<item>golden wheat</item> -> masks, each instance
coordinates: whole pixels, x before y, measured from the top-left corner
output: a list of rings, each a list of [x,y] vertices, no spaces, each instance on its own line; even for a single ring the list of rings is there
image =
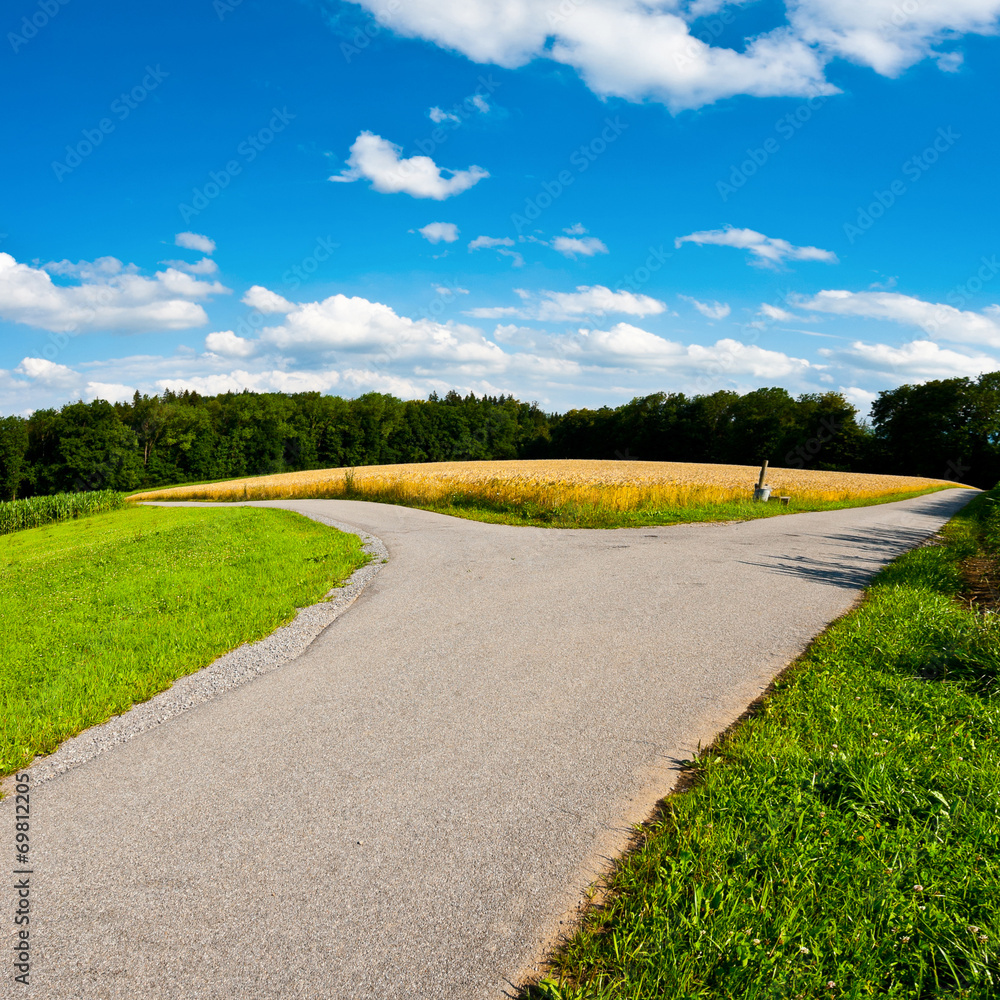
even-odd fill
[[[409,464],[316,470],[240,479],[215,484],[156,490],[136,495],[135,500],[221,500],[355,497],[441,505],[456,497],[506,504],[534,503],[545,509],[575,504],[620,511],[675,508],[750,499],[759,471],[747,466],[635,461],[529,460]],[[936,486],[957,485],[927,478],[771,468],[766,478],[775,495],[788,495],[801,502],[860,500],[920,491]]]

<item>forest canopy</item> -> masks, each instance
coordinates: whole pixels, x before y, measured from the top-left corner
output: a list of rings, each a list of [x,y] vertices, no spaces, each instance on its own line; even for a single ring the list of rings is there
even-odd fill
[[[242,392],[208,397],[189,391],[151,396],[136,394],[131,402],[111,403],[100,399],[0,419],[0,499],[92,489],[124,490],[318,468],[417,462],[535,458],[635,459],[756,465],[766,458],[774,466],[928,476],[988,487],[1000,479],[1000,372],[974,379],[958,378],[904,386],[879,393],[868,424],[840,393],[792,395],[780,387],[763,388],[741,395],[730,390],[695,396],[659,392],[618,406],[550,413],[509,396],[446,395],[407,401],[376,392],[349,399],[312,392],[291,394]]]

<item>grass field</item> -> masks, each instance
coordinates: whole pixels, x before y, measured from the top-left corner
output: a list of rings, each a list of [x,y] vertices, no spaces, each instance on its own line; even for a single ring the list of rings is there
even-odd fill
[[[782,678],[749,718],[690,767],[691,788],[670,798],[610,879],[604,904],[589,911],[582,928],[560,951],[548,979],[524,993],[531,998],[757,998],[882,997],[986,1000],[1000,995],[1000,617],[959,600],[970,558],[987,553],[986,566],[995,568],[1000,547],[1000,489],[974,500],[945,530],[946,544],[918,548],[890,565],[875,579],[862,606],[833,625]]]
[[[358,539],[287,511],[246,509],[178,509],[135,507],[0,537],[0,774],[8,774],[78,732],[122,712],[240,644],[261,638],[293,618],[296,608],[314,603],[367,560]]]
[[[298,498],[345,498],[402,504],[478,520],[557,527],[613,527],[709,520],[730,520],[885,502],[957,485],[923,478],[772,469],[766,478],[776,494],[790,496],[789,506],[751,502],[759,470],[752,467],[628,461],[547,460],[535,461],[435,463],[310,471],[158,490],[136,495],[133,499],[229,501]]]

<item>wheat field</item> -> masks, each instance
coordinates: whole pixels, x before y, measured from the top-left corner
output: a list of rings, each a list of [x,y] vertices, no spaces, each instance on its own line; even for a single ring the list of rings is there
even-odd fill
[[[751,499],[760,469],[748,466],[613,460],[514,460],[408,464],[315,470],[239,479],[215,484],[186,486],[150,491],[132,496],[132,500],[204,500],[225,501],[306,498],[355,498],[414,504],[445,505],[459,497],[465,502],[478,500],[495,504],[534,504],[549,510],[570,505],[593,506],[617,512],[699,506]],[[960,484],[935,479],[775,468],[769,470],[766,479],[775,495],[791,496],[796,502],[851,502]]]

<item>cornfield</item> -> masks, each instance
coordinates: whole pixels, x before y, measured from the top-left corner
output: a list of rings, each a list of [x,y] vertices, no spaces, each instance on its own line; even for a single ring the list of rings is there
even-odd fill
[[[57,520],[66,520],[84,515],[119,509],[124,506],[125,494],[109,490],[70,493],[33,497],[16,501],[0,502],[0,535],[40,526]]]
[[[481,502],[499,506],[531,505],[550,510],[572,506],[598,507],[611,511],[661,510],[748,500],[752,497],[759,470],[748,466],[630,461],[522,460],[389,465],[307,471],[151,491],[133,496],[135,500],[204,500],[227,501],[304,498],[348,498],[431,506]],[[766,476],[774,495],[789,495],[802,502],[833,502],[875,498],[955,484],[933,479],[775,468]]]

